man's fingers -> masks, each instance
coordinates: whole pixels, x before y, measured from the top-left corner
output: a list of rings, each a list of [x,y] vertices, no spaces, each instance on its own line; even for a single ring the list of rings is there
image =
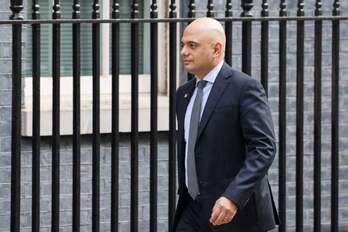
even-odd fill
[[[217,219],[217,221],[216,219],[213,225],[220,225],[226,223],[228,219],[226,215],[227,214],[225,214],[222,212],[221,212]]]
[[[213,208],[210,220],[210,221],[213,225],[214,223],[219,216],[221,212],[220,206],[216,204],[215,204]]]
[[[213,225],[219,225],[231,222],[234,217],[236,213],[237,209],[233,203],[229,200],[227,198],[221,197],[221,198],[217,200],[212,210],[210,221]]]

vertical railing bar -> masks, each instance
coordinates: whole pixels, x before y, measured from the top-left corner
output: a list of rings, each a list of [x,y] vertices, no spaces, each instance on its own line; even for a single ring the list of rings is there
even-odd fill
[[[207,11],[206,16],[209,17],[213,17],[215,16],[214,9],[214,5],[213,0],[208,0],[207,7]]]
[[[243,21],[242,24],[242,71],[247,74],[251,75],[252,61],[252,49],[251,51],[252,45],[252,22],[250,21]],[[243,10],[241,14],[241,17],[252,17],[251,9],[253,8],[253,0],[242,0],[242,4],[241,5]]]
[[[92,232],[99,232],[100,226],[100,161],[100,24],[95,22],[92,26],[92,46],[93,68],[93,133],[93,141],[92,154],[93,158],[92,175]],[[99,0],[94,0],[93,5],[92,19],[99,19],[100,15],[100,7]]]
[[[175,22],[169,24],[169,101],[170,105],[169,112],[169,171],[169,196],[168,213],[169,231],[171,231],[173,226],[173,222],[176,204],[176,141],[176,129],[175,106],[176,78],[177,74],[177,63],[176,59],[177,45],[177,26]],[[177,18],[176,5],[176,0],[171,0],[170,7],[169,18]]]
[[[332,136],[331,145],[331,151],[332,155],[331,164],[331,226],[331,232],[338,232],[339,218],[339,208],[338,204],[339,196],[339,78],[340,44],[340,20],[333,20],[332,23],[332,95],[331,130],[331,138]],[[333,16],[340,16],[340,4],[339,0],[335,0],[333,6]]]
[[[287,74],[286,61],[287,50],[286,52],[287,44],[287,21],[280,21],[279,24],[279,212],[281,224],[279,228],[281,232],[286,232],[286,78]],[[280,16],[287,16],[287,5],[285,0],[281,0],[280,7]]]
[[[296,232],[303,232],[303,157],[304,153],[303,151],[304,147],[303,142],[304,136],[303,138],[304,110],[304,32],[304,20],[297,20],[297,63],[296,67],[297,73],[296,88],[297,86],[296,105]],[[299,0],[298,4],[297,17],[304,17],[304,0]]]
[[[112,23],[112,117],[112,130],[111,153],[112,157],[111,158],[112,161],[111,174],[111,232],[118,232],[118,226],[119,214],[118,212],[119,204],[119,148],[118,150],[119,144],[119,80],[120,64],[119,60],[120,42],[120,23]],[[112,18],[116,19],[120,17],[119,4],[119,0],[114,0],[112,10]]]
[[[32,231],[39,231],[40,227],[40,42],[40,28],[41,28],[40,24],[35,24],[37,25],[32,25],[32,60],[33,92],[33,124],[32,157]],[[40,7],[37,0],[32,1],[32,19],[40,19]]]
[[[269,51],[268,53],[269,33],[269,22],[267,21],[262,21],[261,24],[261,69],[260,67],[261,75],[261,82],[264,88],[266,94],[268,97],[268,59]],[[268,4],[267,0],[263,0],[262,7],[261,16],[264,17],[268,17],[269,15]]]
[[[225,54],[225,62],[230,65],[232,65],[232,30],[233,28],[232,21],[226,21],[225,24],[226,43]],[[225,17],[231,17],[233,16],[232,5],[232,0],[228,0],[226,1],[225,12]]]
[[[52,62],[52,67],[53,89],[53,110],[52,119],[53,123],[52,130],[52,192],[52,231],[57,232],[59,231],[60,209],[60,170],[59,172],[60,166],[60,34],[61,24],[53,24],[53,39]],[[52,19],[61,19],[60,4],[60,0],[54,0]]]
[[[339,187],[338,183],[339,181],[339,81],[340,75],[339,71],[340,54],[340,20],[333,20],[332,23],[332,85],[331,124],[331,151],[332,155],[331,162],[331,232],[338,232],[339,219],[338,216],[339,211],[338,207]],[[333,4],[333,10],[332,14],[336,16],[340,15],[340,4],[339,0],[335,0]]]
[[[322,47],[322,21],[315,21],[315,29],[314,52],[314,109],[314,231],[319,232],[321,231],[321,83],[321,79]],[[323,14],[321,8],[322,4],[320,0],[316,0],[315,16],[319,16]]]
[[[195,0],[190,0],[188,8],[189,8],[188,14],[188,18],[192,18],[193,21],[196,16],[196,7]],[[194,75],[190,73],[187,73],[187,80],[190,80],[194,78]],[[189,21],[188,24],[190,23]]]
[[[139,167],[138,156],[138,142],[139,138],[138,131],[138,127],[139,119],[138,121],[139,95],[139,84],[138,80],[139,74],[139,24],[134,22],[131,26],[131,71],[131,92],[132,96],[131,101],[131,232],[138,232],[138,184],[139,180],[138,171]],[[133,0],[132,5],[132,18],[139,18],[139,5],[138,0]]]
[[[21,79],[22,71],[21,67],[22,51],[21,47],[22,35],[22,24],[14,24],[12,27],[12,112],[11,135],[11,227],[10,225],[11,232],[20,232],[20,194],[21,158],[20,160],[21,152]],[[23,16],[19,13],[23,10],[23,0],[18,0],[16,1],[11,1],[11,5],[10,7],[12,14],[10,17],[11,20],[23,20]]]
[[[297,120],[296,125],[296,231],[298,232],[303,231],[303,154],[303,120],[304,114],[304,77],[304,21],[300,20],[297,23],[297,92],[296,105],[297,103],[296,112],[296,118]],[[298,10],[297,15],[300,17],[304,16],[304,4],[303,0],[300,0],[298,4]]]
[[[80,136],[80,24],[72,24],[73,32],[72,38],[73,42],[73,49],[72,53],[73,57],[73,202],[72,227],[74,232],[80,232],[80,190],[81,186],[80,177],[81,153]],[[80,0],[74,0],[72,18],[75,19],[80,19]]]
[[[157,177],[158,151],[157,147],[158,143],[158,136],[157,132],[158,128],[157,122],[158,118],[158,101],[157,97],[158,89],[158,24],[155,22],[150,24],[151,44],[151,107],[151,117],[150,121],[151,125],[150,140],[150,232],[157,232],[157,201],[158,197],[157,190],[157,182],[158,178]],[[150,15],[152,19],[158,18],[158,10],[157,1],[153,0],[151,6],[151,11]]]

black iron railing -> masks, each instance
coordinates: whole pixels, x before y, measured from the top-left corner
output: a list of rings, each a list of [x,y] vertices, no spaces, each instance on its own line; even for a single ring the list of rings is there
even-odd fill
[[[131,231],[138,231],[138,181],[139,175],[138,152],[139,130],[138,126],[139,90],[139,24],[150,23],[151,37],[151,116],[150,149],[151,156],[150,169],[150,232],[157,232],[157,175],[158,139],[157,135],[158,107],[157,97],[158,87],[158,23],[169,23],[169,133],[169,168],[168,193],[169,199],[168,221],[169,229],[172,224],[176,201],[176,143],[175,94],[177,79],[177,29],[179,24],[190,22],[196,15],[195,1],[190,1],[187,18],[178,18],[176,0],[169,1],[169,18],[158,18],[157,0],[152,0],[150,8],[150,18],[145,19],[139,18],[139,4],[137,0],[132,1],[131,19],[121,19],[119,1],[113,0],[111,19],[100,19],[99,1],[93,1],[92,19],[80,19],[80,0],[74,0],[72,4],[72,19],[60,19],[60,0],[54,0],[51,20],[40,20],[40,7],[37,0],[32,0],[32,19],[25,21],[21,15],[23,8],[23,0],[11,0],[12,15],[9,20],[1,20],[0,24],[11,24],[13,32],[12,45],[12,149],[11,204],[11,232],[20,232],[20,208],[21,140],[21,105],[22,25],[32,24],[33,121],[32,204],[32,231],[39,231],[40,225],[40,46],[40,27],[44,24],[52,24],[52,75],[53,79],[52,146],[52,216],[51,221],[52,231],[59,231],[60,167],[60,42],[60,28],[62,24],[73,24],[73,137],[73,200],[72,227],[74,232],[80,231],[80,168],[81,164],[80,119],[80,27],[83,22],[92,26],[93,65],[93,146],[92,231],[99,231],[100,217],[99,213],[100,183],[100,65],[100,27],[102,23],[112,24],[112,129],[111,146],[112,150],[111,175],[111,231],[118,231],[119,188],[118,184],[119,174],[119,110],[119,80],[120,66],[118,56],[120,48],[120,23],[131,23],[131,155],[131,200],[130,209]],[[251,0],[244,0],[241,4],[242,12],[240,17],[232,15],[232,0],[227,0],[225,7],[225,18],[216,18],[225,23],[227,40],[226,49],[226,62],[232,64],[232,30],[233,22],[242,21],[242,71],[251,75],[252,69],[252,27],[254,21],[261,22],[260,70],[262,83],[268,93],[269,22],[274,21],[279,22],[279,180],[279,212],[282,223],[278,231],[286,231],[286,179],[287,164],[286,159],[286,123],[287,39],[287,23],[294,20],[297,24],[296,103],[296,231],[303,231],[303,204],[304,106],[304,26],[307,21],[315,22],[314,49],[314,83],[315,87],[314,106],[314,231],[319,232],[321,228],[321,133],[322,33],[323,21],[332,21],[332,63],[331,154],[332,158],[331,171],[331,231],[338,231],[338,220],[339,120],[340,22],[348,19],[348,16],[340,16],[340,1],[334,0],[332,16],[322,16],[321,0],[316,1],[314,16],[304,16],[304,0],[298,0],[297,16],[287,16],[287,5],[285,0],[279,1],[279,16],[269,16],[268,4],[267,0],[262,0],[260,17],[253,17],[251,13],[255,3]],[[207,1],[207,17],[214,17],[214,1]]]
[[[80,68],[80,24],[74,24],[73,27],[73,85],[73,143],[73,195],[73,210],[72,215],[73,219],[72,230],[79,232],[80,230],[80,194],[81,190],[80,177],[81,153],[80,134],[80,116],[81,112],[80,107]],[[80,18],[80,0],[74,0],[72,18],[76,20]]]
[[[112,232],[118,231],[118,224],[119,216],[118,212],[119,204],[119,186],[118,182],[119,176],[119,148],[118,150],[119,142],[119,116],[118,112],[119,104],[119,78],[118,80],[120,70],[119,67],[118,56],[120,48],[119,43],[119,39],[120,25],[117,23],[112,23],[112,36],[113,40],[112,47],[112,96],[112,134],[111,149],[112,161],[111,166],[112,170],[111,179],[111,229]],[[112,19],[118,19],[120,16],[119,5],[118,1],[114,1],[112,7]]]

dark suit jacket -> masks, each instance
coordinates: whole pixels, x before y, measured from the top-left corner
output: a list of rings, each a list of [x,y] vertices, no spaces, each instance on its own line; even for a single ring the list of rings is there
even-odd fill
[[[198,199],[202,205],[201,221],[209,226],[209,220],[213,205],[219,197],[224,196],[233,201],[239,208],[235,217],[230,223],[214,227],[215,231],[241,231],[245,226],[258,225],[263,231],[274,228],[279,222],[267,176],[267,172],[275,156],[276,149],[273,126],[270,109],[263,88],[258,81],[245,74],[235,70],[226,64],[224,64],[216,79],[206,103],[200,123],[195,150],[196,166],[200,192]],[[187,106],[195,88],[196,79],[193,79],[177,89],[176,98],[176,107],[178,123],[178,169],[179,187],[178,191],[179,197],[174,223],[175,227],[189,199],[185,182],[185,155],[184,120]]]

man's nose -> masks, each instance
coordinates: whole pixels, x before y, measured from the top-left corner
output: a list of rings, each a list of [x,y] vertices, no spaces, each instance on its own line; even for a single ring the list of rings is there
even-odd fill
[[[182,56],[186,56],[187,54],[187,48],[186,50],[185,46],[182,47],[180,52]]]

